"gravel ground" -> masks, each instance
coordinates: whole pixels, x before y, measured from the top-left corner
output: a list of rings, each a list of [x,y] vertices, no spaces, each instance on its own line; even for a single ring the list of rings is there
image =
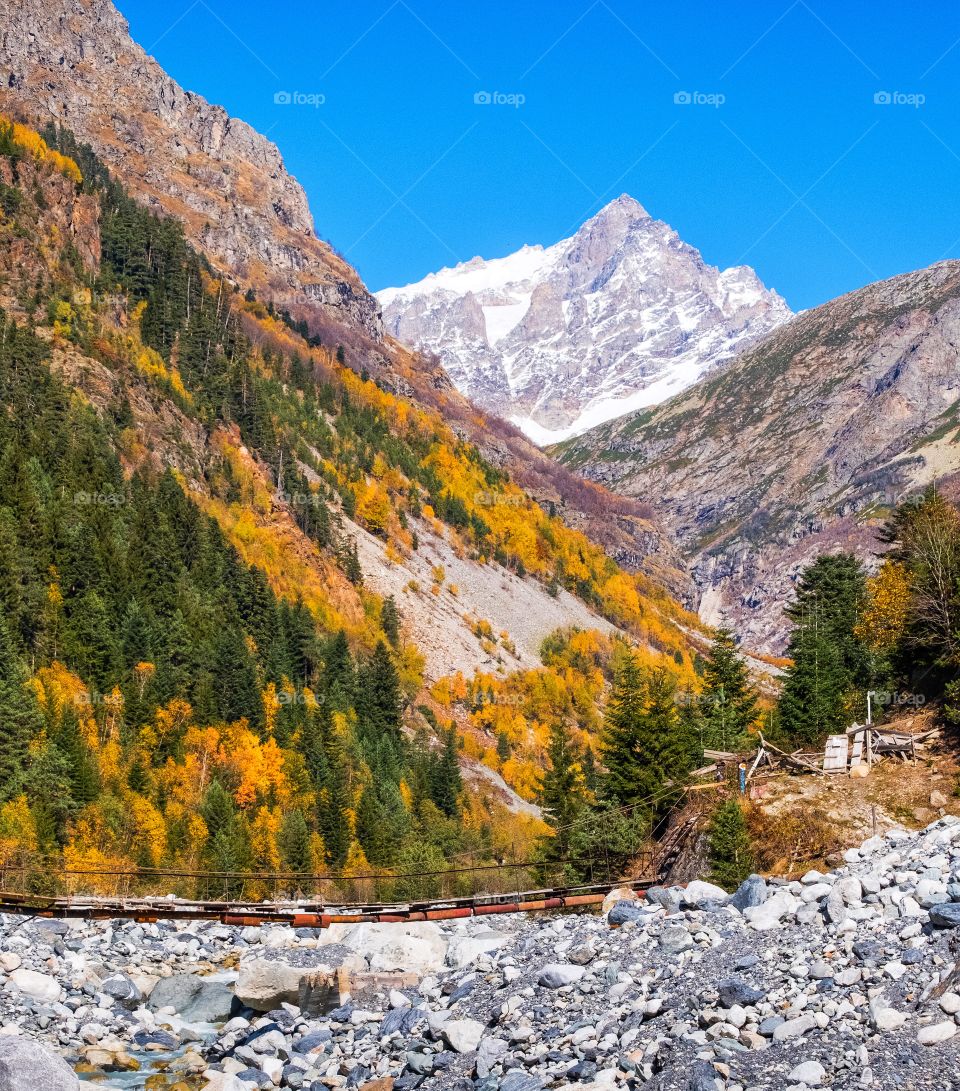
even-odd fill
[[[73,1064],[118,1071],[149,1050],[172,1055],[178,1091],[193,1087],[240,1091],[258,1088],[472,1091],[639,1088],[675,1091],[892,1088],[916,1091],[960,1089],[960,983],[950,979],[960,948],[960,819],[947,816],[917,835],[895,830],[846,853],[847,865],[825,876],[812,871],[800,881],[774,884],[753,876],[732,898],[705,882],[650,893],[644,902],[625,892],[612,892],[603,915],[508,916],[454,923],[338,926],[325,933],[281,928],[237,929],[207,924],[182,926],[4,921],[0,944],[0,1091],[39,1084],[4,1082],[4,1051],[36,1041],[55,1048]],[[304,975],[339,966],[356,974],[389,975],[347,1002],[301,1010]],[[44,1091],[73,1086],[45,1077]]]

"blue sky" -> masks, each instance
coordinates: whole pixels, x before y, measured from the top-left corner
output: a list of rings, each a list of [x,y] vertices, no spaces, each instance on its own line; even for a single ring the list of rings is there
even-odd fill
[[[641,4],[619,0],[459,3],[442,0],[380,0],[345,4],[250,0],[117,0],[136,38],[182,85],[222,104],[274,140],[308,193],[318,232],[341,250],[373,289],[404,283],[472,256],[499,257],[527,242],[553,243],[618,194],[627,191],[718,266],[749,263],[796,308],[808,307],[877,279],[960,254],[960,5],[932,0],[912,5],[884,0],[745,0],[735,5],[700,2]],[[504,101],[474,102],[477,92],[499,92]],[[284,91],[295,101],[274,101]]]

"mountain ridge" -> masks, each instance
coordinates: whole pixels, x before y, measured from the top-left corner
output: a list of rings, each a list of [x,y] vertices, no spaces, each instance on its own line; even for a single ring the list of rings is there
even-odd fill
[[[313,218],[302,186],[287,172],[279,149],[245,122],[197,94],[183,89],[130,35],[127,21],[110,0],[23,0],[16,20],[7,21],[0,35],[0,108],[40,128],[55,119],[91,145],[107,165],[121,172],[127,186],[150,204],[183,221],[188,237],[222,270],[311,325],[313,332],[334,334],[325,327],[343,322],[377,341],[383,336],[378,306],[353,269],[316,235]]]
[[[953,494],[960,471],[960,368],[960,262],[946,261],[861,288],[798,315],[712,376],[660,406],[609,423],[553,450],[565,464],[626,495],[641,495],[659,510],[689,563],[700,592],[701,617],[736,624],[755,647],[780,651],[786,626],[780,611],[800,570],[818,553],[851,547],[870,563],[881,549],[877,529],[899,501],[934,482]]]
[[[710,265],[668,225],[653,218],[635,198],[623,193],[586,221],[575,234],[551,245],[526,245],[506,257],[470,261],[432,273],[415,284],[378,291],[387,330],[400,340],[439,357],[458,388],[482,406],[514,422],[539,444],[555,441],[678,391],[790,316],[789,308],[777,294],[766,289],[748,266],[719,270]]]

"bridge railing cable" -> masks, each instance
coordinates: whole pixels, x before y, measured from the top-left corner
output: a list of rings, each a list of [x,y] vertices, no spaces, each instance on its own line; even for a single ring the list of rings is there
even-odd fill
[[[555,829],[553,838],[538,855],[516,859],[486,859],[476,862],[484,851],[477,848],[450,858],[450,867],[409,871],[397,867],[371,868],[358,872],[332,870],[324,873],[223,871],[188,868],[135,867],[108,863],[65,867],[62,858],[18,852],[0,862],[0,893],[18,896],[81,897],[100,896],[118,900],[171,896],[205,902],[307,901],[317,904],[405,903],[418,899],[441,899],[507,895],[521,890],[566,888],[579,883],[595,885],[645,877],[657,878],[658,849],[652,839],[654,814],[658,804],[675,799],[679,788],[671,785],[627,806],[592,813]],[[627,830],[637,843],[625,856],[622,845],[612,845],[604,835],[619,823],[628,823]],[[585,851],[551,853],[550,844],[572,844],[578,834],[586,834]]]

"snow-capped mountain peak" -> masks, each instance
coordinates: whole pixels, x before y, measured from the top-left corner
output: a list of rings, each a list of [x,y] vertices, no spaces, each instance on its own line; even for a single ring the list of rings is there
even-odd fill
[[[481,405],[517,423],[537,443],[559,441],[609,419],[663,400],[690,385],[707,371],[791,316],[782,297],[764,287],[751,267],[742,266],[720,271],[710,266],[666,224],[652,218],[636,200],[624,193],[586,221],[574,235],[550,246],[528,245],[505,257],[486,260],[479,257],[429,275],[417,283],[378,292],[387,330],[412,346],[438,354],[459,389]]]

